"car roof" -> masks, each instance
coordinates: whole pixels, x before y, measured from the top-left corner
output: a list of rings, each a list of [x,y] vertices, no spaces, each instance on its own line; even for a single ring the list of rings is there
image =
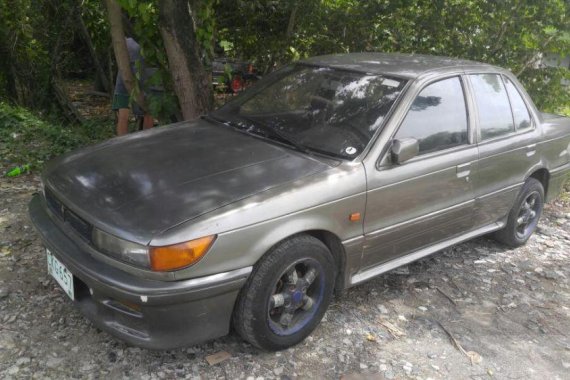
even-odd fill
[[[429,72],[440,71],[451,71],[460,67],[474,69],[480,69],[486,71],[492,70],[499,72],[504,70],[488,64],[468,60],[439,56],[416,54],[388,53],[350,53],[348,54],[338,54],[318,56],[302,60],[301,63],[362,72],[373,74],[380,74],[404,77],[407,78],[416,78]]]

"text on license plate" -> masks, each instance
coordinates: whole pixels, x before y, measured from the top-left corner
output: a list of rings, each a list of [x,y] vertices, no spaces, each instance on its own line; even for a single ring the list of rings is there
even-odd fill
[[[73,300],[74,298],[74,289],[73,276],[71,272],[46,248],[47,260],[48,272],[59,284],[63,289],[68,296]]]

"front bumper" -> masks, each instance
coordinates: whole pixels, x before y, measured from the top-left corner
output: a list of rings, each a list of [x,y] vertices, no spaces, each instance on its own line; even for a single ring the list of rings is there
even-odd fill
[[[81,241],[70,237],[73,232],[66,224],[49,216],[41,196],[35,195],[30,203],[29,208],[30,217],[46,246],[74,275],[75,303],[86,317],[98,327],[131,344],[152,349],[167,349],[197,344],[228,334],[233,307],[239,291],[247,279],[251,271],[250,267],[200,278],[178,281],[158,281],[138,277],[95,259],[89,252],[90,247]]]

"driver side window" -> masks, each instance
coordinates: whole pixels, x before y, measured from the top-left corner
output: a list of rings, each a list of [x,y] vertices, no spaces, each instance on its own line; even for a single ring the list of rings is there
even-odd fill
[[[468,125],[466,108],[462,84],[459,77],[452,77],[430,84],[421,91],[414,101],[409,110],[395,137],[396,139],[413,138],[419,142],[419,155],[446,149],[461,145],[468,144]]]

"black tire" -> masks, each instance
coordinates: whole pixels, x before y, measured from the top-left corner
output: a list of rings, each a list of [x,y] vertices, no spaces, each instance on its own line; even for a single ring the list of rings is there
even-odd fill
[[[320,240],[308,235],[297,235],[280,243],[269,251],[256,265],[250,277],[241,291],[234,310],[233,321],[234,328],[244,340],[259,348],[270,351],[281,350],[297,344],[305,339],[316,327],[322,318],[332,298],[335,281],[335,266],[333,258],[329,250]]]
[[[524,245],[535,231],[543,209],[544,203],[544,188],[540,181],[534,178],[529,178],[523,186],[509,214],[506,226],[494,234],[494,238],[500,242],[511,247],[518,247]]]

